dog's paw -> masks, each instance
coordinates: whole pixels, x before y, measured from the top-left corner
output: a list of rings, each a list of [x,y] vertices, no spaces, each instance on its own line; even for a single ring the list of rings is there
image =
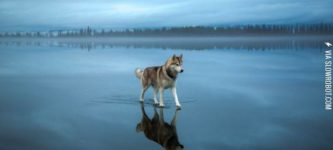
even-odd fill
[[[144,102],[144,99],[141,99],[138,101],[143,102]]]
[[[161,103],[160,102],[159,107],[164,108],[165,106],[165,105]]]
[[[181,110],[181,106],[179,105],[180,106],[176,106],[176,110]]]

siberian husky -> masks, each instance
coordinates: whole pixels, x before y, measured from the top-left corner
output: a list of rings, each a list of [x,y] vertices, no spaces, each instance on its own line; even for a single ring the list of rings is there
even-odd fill
[[[159,104],[160,107],[164,107],[163,93],[165,89],[171,88],[172,93],[177,107],[179,110],[181,106],[179,102],[176,90],[176,81],[178,73],[182,73],[184,70],[182,66],[183,61],[182,56],[183,55],[178,56],[174,55],[168,59],[164,65],[160,66],[158,66],[148,67],[143,70],[142,70],[138,68],[135,70],[136,77],[140,79],[142,87],[141,95],[140,97],[140,101],[143,102],[144,100],[144,95],[147,89],[151,86],[154,88],[154,103],[155,105]],[[158,103],[157,97],[157,93],[159,92],[160,94],[160,100]]]

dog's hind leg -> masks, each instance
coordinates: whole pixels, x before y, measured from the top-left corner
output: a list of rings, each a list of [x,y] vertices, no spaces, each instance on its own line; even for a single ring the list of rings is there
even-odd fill
[[[143,102],[144,100],[144,95],[146,91],[148,88],[148,86],[143,86],[142,90],[141,91],[140,102]]]
[[[174,85],[172,88],[171,88],[174,99],[178,110],[179,109],[180,109],[181,106],[178,99],[176,88]]]

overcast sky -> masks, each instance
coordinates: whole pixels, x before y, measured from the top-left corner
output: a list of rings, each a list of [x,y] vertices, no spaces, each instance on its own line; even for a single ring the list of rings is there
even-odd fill
[[[169,1],[156,0],[70,0],[0,0],[0,31],[33,30],[68,28],[76,28],[90,26],[97,28],[112,28],[145,27],[176,26],[201,25],[248,24],[263,23],[300,23],[333,22],[333,0],[222,0],[218,1],[210,0],[193,0],[189,1],[183,0],[167,0]]]

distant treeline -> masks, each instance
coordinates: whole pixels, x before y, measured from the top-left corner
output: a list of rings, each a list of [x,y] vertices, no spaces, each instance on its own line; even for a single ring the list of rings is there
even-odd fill
[[[308,50],[323,50],[327,49],[323,42],[328,40],[332,37],[319,36],[321,37],[304,38],[266,37],[260,38],[254,37],[248,38],[246,37],[234,38],[230,40],[223,38],[171,38],[166,39],[160,38],[143,38],[139,40],[135,38],[119,38],[115,39],[103,38],[4,38],[0,40],[0,46],[12,46],[25,47],[29,46],[38,47],[50,47],[73,48],[78,48],[88,50],[98,49],[127,48],[156,49],[189,50],[206,50],[210,49],[221,50],[233,50],[237,49],[256,50],[303,50],[301,51]]]
[[[6,32],[0,33],[0,37],[151,37],[158,36],[156,37],[189,36],[225,36],[250,35],[265,35],[269,36],[280,35],[296,36],[309,35],[333,35],[333,23],[319,23],[317,24],[288,24],[270,25],[266,24],[254,25],[245,25],[223,26],[212,27],[210,26],[196,26],[174,27],[148,28],[138,28],[118,29],[116,30],[112,29],[108,30],[104,29],[94,29],[90,27],[83,28],[79,29],[67,30],[52,30],[44,32]]]

